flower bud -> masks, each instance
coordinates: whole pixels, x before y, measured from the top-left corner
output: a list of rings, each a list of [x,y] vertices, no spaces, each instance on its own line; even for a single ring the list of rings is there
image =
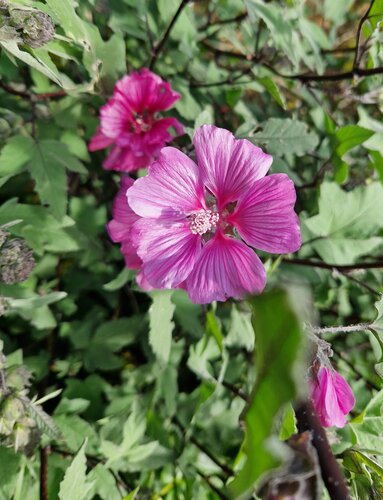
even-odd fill
[[[27,279],[34,267],[35,263],[32,252],[23,240],[16,238],[6,242],[0,250],[0,281],[1,281],[7,284],[13,284]]]
[[[346,415],[351,411],[355,404],[355,398],[351,388],[345,379],[337,372],[331,368],[321,366],[314,380],[310,382],[311,397],[316,411],[321,423],[325,427],[335,426],[341,428],[347,424]]]
[[[54,38],[55,31],[54,30],[54,26],[51,17],[47,14],[41,11],[25,9],[13,9],[10,11],[11,21],[11,25],[20,30],[20,34],[23,40],[23,42],[33,48],[37,48],[42,46]]]

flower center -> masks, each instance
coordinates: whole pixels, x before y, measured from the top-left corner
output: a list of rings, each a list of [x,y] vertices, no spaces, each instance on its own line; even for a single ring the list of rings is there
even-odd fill
[[[202,235],[206,233],[215,229],[219,220],[219,214],[209,210],[200,209],[189,216],[190,226],[189,226],[192,234],[197,234]]]
[[[130,131],[136,134],[144,133],[149,131],[152,127],[155,120],[155,118],[152,114],[145,110],[142,114],[136,113],[133,116],[133,120],[130,124]]]

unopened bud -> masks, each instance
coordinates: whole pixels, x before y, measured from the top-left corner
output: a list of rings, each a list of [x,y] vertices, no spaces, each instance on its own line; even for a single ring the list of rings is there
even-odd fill
[[[0,250],[0,281],[1,281],[7,284],[13,284],[27,279],[34,267],[35,263],[32,252],[23,240],[16,238],[6,242]]]

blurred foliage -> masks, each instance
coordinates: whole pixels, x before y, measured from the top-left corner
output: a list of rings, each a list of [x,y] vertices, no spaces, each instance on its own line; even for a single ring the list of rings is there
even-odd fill
[[[195,499],[228,498],[260,486],[261,473],[283,460],[273,441],[295,433],[294,412],[286,403],[305,388],[302,374],[297,388],[295,371],[302,320],[326,326],[372,322],[376,316],[374,303],[383,291],[383,179],[382,0],[271,0],[156,0],[17,0],[0,0],[0,198],[0,226],[17,220],[6,231],[33,250],[36,265],[29,279],[18,284],[0,283],[3,305],[0,331],[8,366],[34,375],[27,399],[37,396],[61,434],[55,437],[30,408],[7,429],[8,443],[18,449],[0,446],[0,499],[36,500],[42,483],[45,498],[68,500],[140,498]],[[118,175],[101,169],[104,152],[88,155],[87,143],[97,127],[99,110],[119,77],[142,66],[151,67],[182,94],[174,113],[190,135],[176,139],[176,146],[188,151],[194,127],[212,122],[260,145],[275,156],[271,172],[287,172],[297,186],[303,245],[298,255],[278,258],[262,255],[268,272],[268,289],[280,286],[293,290],[288,301],[278,291],[244,303],[227,302],[204,307],[191,304],[183,291],[144,293],[136,287],[133,273],[126,270],[118,248],[108,238],[105,227],[118,186]],[[349,426],[327,431],[334,452],[341,462],[354,498],[383,498],[383,479],[383,394],[379,368],[381,357],[381,304],[373,332],[325,335],[335,353],[331,361],[352,385],[357,401]],[[27,458],[15,444],[15,426],[19,420],[44,433]],[[36,44],[31,38],[38,38],[49,18],[54,23],[55,37]],[[28,24],[15,22],[15,11],[27,12]],[[15,390],[25,395],[28,377]],[[4,385],[0,410],[4,412]]]

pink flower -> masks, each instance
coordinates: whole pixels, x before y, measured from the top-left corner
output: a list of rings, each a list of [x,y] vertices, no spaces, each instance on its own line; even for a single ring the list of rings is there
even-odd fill
[[[149,165],[158,154],[161,148],[173,139],[173,135],[168,131],[172,126],[178,136],[183,133],[183,126],[174,117],[160,118],[158,113],[168,109],[180,98],[180,94],[173,91],[169,83],[162,80],[159,76],[144,68],[124,77],[116,83],[113,95],[101,109],[100,115],[100,126],[90,142],[89,150],[94,151],[112,146],[110,152],[103,165],[105,169],[129,172]]]
[[[321,424],[325,427],[329,427],[333,426],[340,427],[344,427],[347,421],[345,417],[352,409],[355,404],[355,398],[351,388],[345,379],[337,371],[322,366],[319,370],[316,380],[310,382],[311,395],[315,409],[319,417]]]
[[[124,256],[126,266],[130,269],[135,269],[140,270],[142,265],[142,261],[138,256],[136,251],[132,243],[131,233],[133,225],[139,218],[131,209],[127,202],[126,195],[127,189],[131,187],[134,181],[130,177],[126,176],[121,178],[121,185],[113,203],[112,211],[113,219],[107,224],[107,228],[110,238],[115,242],[121,243],[121,251]],[[141,272],[139,272],[136,278],[139,285],[146,290],[151,290],[152,288],[145,280]]]
[[[193,136],[198,165],[177,149],[169,147],[162,149],[158,159],[150,168],[148,175],[137,180],[127,191],[128,204],[138,217],[132,228],[131,241],[142,261],[142,272],[146,281],[154,288],[185,288],[194,303],[208,303],[214,300],[225,301],[228,297],[241,298],[250,293],[259,293],[264,289],[266,281],[265,270],[262,263],[251,247],[274,253],[286,253],[296,251],[301,245],[299,223],[293,208],[296,197],[293,182],[284,174],[265,176],[272,162],[272,157],[246,140],[236,140],[229,131],[212,126],[206,125],[199,128]]]

